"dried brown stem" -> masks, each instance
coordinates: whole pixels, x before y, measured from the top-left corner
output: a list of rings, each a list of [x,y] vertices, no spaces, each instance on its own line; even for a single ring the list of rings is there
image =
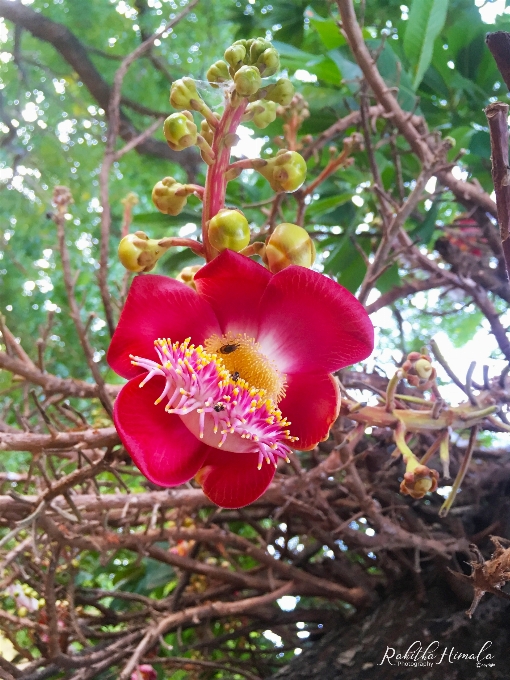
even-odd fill
[[[501,102],[493,102],[485,110],[489,126],[491,145],[492,177],[496,196],[497,212],[501,238],[507,273],[510,278],[510,173],[508,148],[509,144],[508,117],[509,106]]]

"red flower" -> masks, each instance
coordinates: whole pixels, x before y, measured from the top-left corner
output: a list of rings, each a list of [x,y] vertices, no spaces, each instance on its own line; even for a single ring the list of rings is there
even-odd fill
[[[109,365],[121,376],[130,379],[117,396],[114,409],[115,426],[132,459],[145,476],[160,486],[175,486],[196,477],[208,497],[219,506],[236,509],[254,501],[266,490],[274,475],[278,457],[286,458],[292,441],[299,450],[308,450],[328,436],[329,429],[337,417],[339,401],[337,385],[331,372],[366,358],[373,350],[373,327],[363,307],[349,292],[325,276],[299,266],[291,266],[274,275],[250,259],[227,250],[195,274],[196,290],[164,276],[146,275],[135,277],[108,352]]]

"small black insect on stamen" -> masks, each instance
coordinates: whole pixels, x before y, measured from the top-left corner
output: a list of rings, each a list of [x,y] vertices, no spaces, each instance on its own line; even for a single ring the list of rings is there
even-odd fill
[[[238,371],[234,371],[231,376],[232,380],[235,382],[239,381],[240,375]]]
[[[225,410],[225,406],[222,402],[218,402],[218,403],[213,406],[215,407],[213,407],[216,412],[220,412]]]
[[[239,348],[240,344],[238,343],[229,343],[231,344],[222,345],[224,346],[220,347],[219,352],[222,354],[229,354],[233,352]]]

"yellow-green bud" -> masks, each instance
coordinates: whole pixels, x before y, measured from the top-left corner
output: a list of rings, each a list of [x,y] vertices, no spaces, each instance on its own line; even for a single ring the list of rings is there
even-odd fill
[[[418,376],[425,380],[429,379],[434,369],[432,365],[428,360],[424,358],[419,358],[415,363],[414,367]]]
[[[200,128],[200,134],[211,147],[213,140],[213,131],[205,119],[201,121]]]
[[[214,86],[215,83],[221,83],[226,82],[230,80],[230,75],[228,65],[225,61],[220,60],[212,64],[208,70],[206,76],[210,84]]]
[[[290,103],[294,95],[294,87],[288,78],[280,78],[273,87],[270,87],[264,97],[264,99],[275,102],[283,106],[288,106]]]
[[[201,267],[203,265],[191,265],[193,266],[188,266],[182,269],[176,277],[176,280],[180,281],[188,286],[196,291],[196,286],[194,282],[194,277],[197,272]]]
[[[307,166],[305,160],[298,152],[281,149],[274,158],[268,159],[264,166],[254,168],[268,180],[272,189],[277,192],[294,192],[302,185],[306,177]]]
[[[279,70],[280,64],[279,54],[274,47],[269,47],[257,58],[256,65],[260,72],[265,78],[275,74]]]
[[[201,101],[201,98],[197,91],[195,81],[189,77],[183,77],[185,78],[179,79],[172,83],[170,94],[170,102],[173,107],[177,109],[184,109],[193,108],[191,105],[191,100]]]
[[[274,49],[271,43],[263,38],[259,37],[257,38],[248,40],[249,54],[250,63],[254,64],[258,61],[260,56],[269,48]]]
[[[143,231],[139,231],[134,234],[130,234],[124,237],[120,242],[118,248],[118,255],[122,264],[128,271],[135,272],[147,272],[154,268],[159,257],[164,253],[166,249],[160,247],[157,240],[151,239]]]
[[[258,100],[249,104],[246,109],[247,119],[252,121],[257,128],[262,129],[265,128],[276,119],[277,104],[275,102],[263,100]]]
[[[164,134],[168,144],[174,151],[180,151],[195,144],[197,140],[197,128],[193,120],[192,114],[188,111],[182,111],[184,112],[171,114],[164,122]]]
[[[246,48],[242,41],[237,41],[225,51],[224,56],[225,61],[235,70],[238,68],[243,61],[246,55]]]
[[[259,70],[254,66],[244,65],[235,74],[234,78],[235,88],[239,96],[248,97],[255,94],[261,88],[261,78]]]
[[[174,216],[178,215],[182,210],[186,204],[187,198],[194,191],[186,185],[181,184],[171,177],[167,177],[155,184],[152,194],[153,203],[160,212]]]
[[[306,230],[299,226],[291,223],[283,223],[277,226],[267,241],[264,255],[264,259],[272,273],[276,273],[290,265],[294,264],[309,268],[312,266],[315,260],[316,253],[314,244]]]
[[[250,231],[248,223],[245,217],[240,211],[231,209],[222,209],[209,221],[208,232],[209,240],[211,244],[216,250],[221,251],[228,249],[238,252],[244,248],[249,244],[250,236]]]

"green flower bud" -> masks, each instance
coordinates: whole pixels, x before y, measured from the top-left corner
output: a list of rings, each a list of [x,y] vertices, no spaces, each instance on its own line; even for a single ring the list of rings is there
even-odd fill
[[[267,241],[264,255],[264,259],[272,273],[276,273],[290,265],[294,264],[309,268],[312,266],[315,260],[316,253],[314,244],[306,230],[299,226],[291,223],[283,223],[277,226]]]
[[[269,159],[264,166],[254,168],[268,180],[272,189],[277,192],[294,192],[302,185],[306,177],[307,166],[305,160],[298,152],[281,149],[274,158]]]
[[[249,46],[249,58],[251,63],[254,64],[258,61],[260,56],[268,49],[271,48],[276,52],[271,44],[272,43],[263,38],[259,37],[254,39],[248,40]]]
[[[173,151],[180,151],[195,144],[197,140],[197,128],[193,120],[192,114],[188,111],[184,111],[181,113],[174,113],[167,118],[164,123],[164,134],[168,144]]]
[[[222,251],[228,249],[238,252],[244,248],[249,244],[250,236],[250,231],[248,223],[245,217],[240,211],[231,209],[222,209],[210,220],[208,228],[208,234],[211,245],[218,251]]]
[[[267,92],[264,97],[264,99],[275,102],[283,106],[288,106],[290,103],[294,95],[294,87],[288,78],[280,78],[274,86],[268,88]]]
[[[208,70],[206,76],[209,83],[214,86],[215,83],[222,83],[226,82],[230,80],[230,75],[228,65],[225,61],[220,60],[212,64]]]
[[[255,94],[259,89],[261,85],[261,78],[259,70],[254,66],[244,65],[235,74],[234,78],[235,88],[238,94],[243,97],[248,97]]]
[[[128,271],[135,272],[147,272],[154,268],[159,257],[167,250],[158,246],[158,240],[150,239],[143,231],[139,231],[134,234],[130,234],[124,237],[120,242],[118,248],[118,255],[121,263]]]
[[[225,51],[224,56],[225,61],[235,70],[238,68],[243,61],[246,55],[245,41],[237,41]]]
[[[257,128],[262,129],[265,128],[276,119],[276,114],[277,104],[274,102],[262,100],[258,100],[249,104],[246,109],[247,119],[252,121]]]
[[[201,101],[201,98],[196,89],[195,81],[189,77],[183,77],[185,78],[179,79],[172,83],[170,94],[170,102],[173,107],[177,109],[185,109],[192,108],[190,101],[193,100]]]
[[[159,211],[163,213],[175,216],[179,214],[186,204],[187,198],[194,191],[186,185],[179,184],[173,177],[167,177],[155,184],[152,194],[152,199],[154,204]]]
[[[263,76],[266,77],[273,75],[280,69],[280,63],[279,54],[275,48],[271,46],[262,53],[258,58],[255,64]]]

